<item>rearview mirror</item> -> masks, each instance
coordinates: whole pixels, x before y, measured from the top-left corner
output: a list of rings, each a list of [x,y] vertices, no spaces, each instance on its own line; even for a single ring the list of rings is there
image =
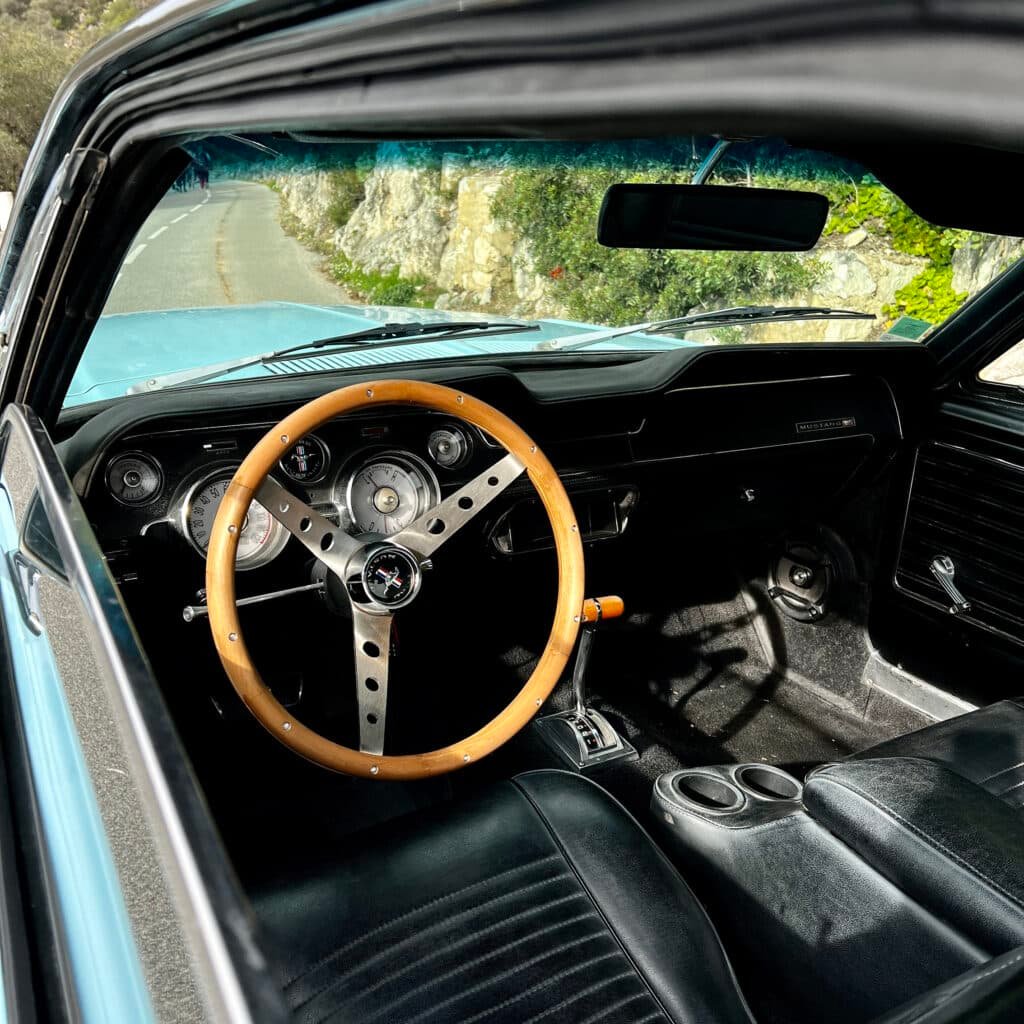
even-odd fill
[[[747,251],[807,251],[819,241],[830,207],[825,196],[809,192],[733,186],[623,183],[612,185],[605,194],[598,221],[598,241],[607,247]]]

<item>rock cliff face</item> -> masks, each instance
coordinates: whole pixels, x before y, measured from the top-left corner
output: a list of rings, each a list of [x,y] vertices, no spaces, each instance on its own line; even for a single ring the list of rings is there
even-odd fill
[[[492,215],[493,200],[510,169],[498,163],[477,164],[459,155],[445,155],[438,166],[425,165],[403,146],[388,143],[378,147],[376,162],[363,183],[363,197],[343,227],[334,225],[330,213],[335,194],[327,171],[283,176],[276,181],[288,213],[310,234],[366,269],[386,272],[396,268],[403,277],[423,277],[442,291],[435,304],[440,308],[479,308],[524,315],[558,315],[562,312],[551,293],[551,281],[535,272],[528,245],[508,232]]]
[[[552,279],[536,272],[527,239],[518,239],[493,217],[493,199],[512,170],[500,157],[481,161],[456,153],[425,161],[405,144],[381,143],[364,179],[362,195],[342,227],[331,218],[336,196],[330,173],[319,171],[282,176],[277,182],[287,212],[323,246],[343,253],[358,266],[383,273],[397,269],[403,277],[423,278],[441,292],[435,304],[440,308],[480,309],[521,316],[566,316]],[[880,319],[872,328],[854,320],[815,323],[814,336],[835,341],[879,335],[885,325],[883,310],[894,302],[895,294],[927,266],[926,260],[897,252],[877,236],[859,228],[847,234],[827,237],[809,256],[821,266],[821,277],[812,291],[776,301],[780,304],[809,304],[853,308],[874,314]],[[959,249],[953,257],[953,289],[958,292],[976,292],[1024,252],[1024,239],[994,238]],[[757,341],[788,340],[794,337],[792,325],[767,325],[745,336]]]
[[[957,250],[952,259],[953,271],[952,285],[955,291],[962,292],[967,291],[973,294],[989,283],[1012,263],[1024,255],[1024,239],[1012,237],[992,237],[979,244],[968,245]]]

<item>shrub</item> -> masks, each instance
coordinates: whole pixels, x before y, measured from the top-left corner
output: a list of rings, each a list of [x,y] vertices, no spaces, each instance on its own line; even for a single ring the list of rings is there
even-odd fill
[[[337,252],[328,260],[327,267],[330,276],[344,286],[361,300],[374,305],[415,306],[431,308],[439,293],[422,277],[407,278],[401,276],[396,267],[386,273],[360,267],[341,252]]]

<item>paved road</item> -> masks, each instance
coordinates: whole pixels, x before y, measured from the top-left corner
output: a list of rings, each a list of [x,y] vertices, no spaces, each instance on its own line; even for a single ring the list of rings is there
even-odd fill
[[[149,217],[131,247],[106,305],[106,313],[242,304],[279,300],[335,305],[350,301],[343,289],[330,282],[319,269],[319,258],[281,230],[277,215],[278,195],[262,185],[235,180],[213,183],[208,189],[169,194]]]

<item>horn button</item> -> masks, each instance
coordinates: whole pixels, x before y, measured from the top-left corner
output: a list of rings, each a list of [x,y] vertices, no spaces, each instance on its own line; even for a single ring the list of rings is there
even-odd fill
[[[408,551],[395,545],[385,544],[372,551],[367,558],[362,569],[361,580],[368,597],[376,604],[388,610],[400,608],[412,601],[418,592],[421,582],[421,571],[417,559]]]

